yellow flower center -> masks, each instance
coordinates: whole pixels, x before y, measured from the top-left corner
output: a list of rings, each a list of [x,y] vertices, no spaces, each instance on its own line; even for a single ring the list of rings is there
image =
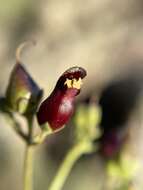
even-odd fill
[[[80,77],[77,81],[77,79],[66,79],[65,83],[64,84],[65,86],[66,84],[68,88],[73,88],[80,89],[82,84],[82,80]]]

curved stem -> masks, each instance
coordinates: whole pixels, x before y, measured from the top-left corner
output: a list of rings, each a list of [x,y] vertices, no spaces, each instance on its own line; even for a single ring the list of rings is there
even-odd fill
[[[52,134],[52,132],[50,131],[42,131],[42,132],[38,134],[38,135],[33,138],[33,142],[32,143],[33,145],[37,145],[43,143],[43,142],[48,135]]]
[[[85,153],[90,152],[92,151],[92,147],[90,143],[84,142],[82,142],[78,144],[73,147],[67,154],[67,155],[63,161],[56,175],[49,188],[47,189],[50,190],[61,190],[71,170],[76,161],[80,158],[81,155]]]
[[[28,143],[26,146],[25,158],[24,167],[24,190],[32,190],[33,188],[33,178],[32,180],[33,176],[33,151],[34,147],[29,145]]]
[[[41,144],[43,142],[47,136],[54,133],[52,129],[50,128],[48,123],[47,123],[42,126],[42,130],[39,134],[34,137],[33,138],[33,145]]]

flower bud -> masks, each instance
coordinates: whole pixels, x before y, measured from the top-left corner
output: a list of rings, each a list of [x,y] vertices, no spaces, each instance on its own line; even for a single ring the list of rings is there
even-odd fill
[[[30,113],[34,111],[35,111],[42,96],[42,90],[41,90],[33,79],[20,62],[19,58],[17,58],[17,62],[13,69],[11,74],[10,77],[9,82],[6,93],[6,102],[9,109],[19,112],[22,114]],[[19,48],[18,49],[19,51]]]
[[[49,97],[42,103],[37,114],[38,121],[41,126],[47,122],[48,122],[51,128],[54,130],[60,129],[62,127],[68,122],[73,113],[74,109],[74,104],[75,96],[77,96],[80,92],[82,81],[82,79],[86,76],[86,72],[83,68],[79,67],[72,67],[63,73],[59,79],[53,91]]]
[[[74,123],[76,128],[75,133],[75,134],[77,141],[86,140],[92,141],[99,138],[101,136],[101,132],[98,126],[99,123],[101,119],[101,110],[99,106],[94,102],[92,102],[87,105],[84,103],[83,103],[77,107],[74,119]]]

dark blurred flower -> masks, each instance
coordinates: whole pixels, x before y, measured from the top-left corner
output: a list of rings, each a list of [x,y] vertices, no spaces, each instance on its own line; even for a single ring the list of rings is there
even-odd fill
[[[82,81],[82,79],[86,76],[86,72],[83,68],[79,67],[72,67],[63,73],[59,79],[53,91],[49,97],[42,103],[37,114],[38,121],[40,125],[44,124],[47,122],[49,123],[50,127],[54,130],[60,129],[62,127],[68,122],[73,113],[74,109],[74,104],[75,96],[77,96],[80,92]]]
[[[101,145],[100,150],[103,155],[108,158],[115,157],[118,155],[121,149],[123,144],[124,144],[126,139],[125,136],[126,135],[121,135],[119,130],[113,129],[108,131],[107,131],[103,133],[101,140]]]
[[[100,124],[102,132],[101,142],[101,146],[100,149],[102,154],[106,157],[110,158],[117,157],[120,153],[122,149],[127,142],[129,143],[129,133],[132,128],[127,123],[133,110],[136,106],[141,93],[142,87],[142,78],[139,74],[139,76],[131,74],[132,75],[127,76],[120,80],[114,82],[105,89],[104,90],[102,94],[100,99],[100,103],[102,110],[102,119]]]

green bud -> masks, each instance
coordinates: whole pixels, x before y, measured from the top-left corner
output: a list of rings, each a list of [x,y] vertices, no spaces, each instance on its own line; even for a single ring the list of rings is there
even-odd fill
[[[23,66],[20,62],[19,55],[21,48],[26,44],[21,44],[21,45],[17,50],[16,54],[17,62],[12,71],[10,77],[8,86],[6,92],[6,103],[9,109],[15,111],[16,111],[22,114],[33,113],[35,110],[36,112],[37,107],[42,96],[42,91]]]
[[[101,111],[99,107],[96,104],[92,103],[88,105],[81,104],[77,109],[74,120],[76,127],[76,136],[79,141],[84,139],[92,141],[99,137],[101,134],[100,130],[97,126],[101,119]]]

